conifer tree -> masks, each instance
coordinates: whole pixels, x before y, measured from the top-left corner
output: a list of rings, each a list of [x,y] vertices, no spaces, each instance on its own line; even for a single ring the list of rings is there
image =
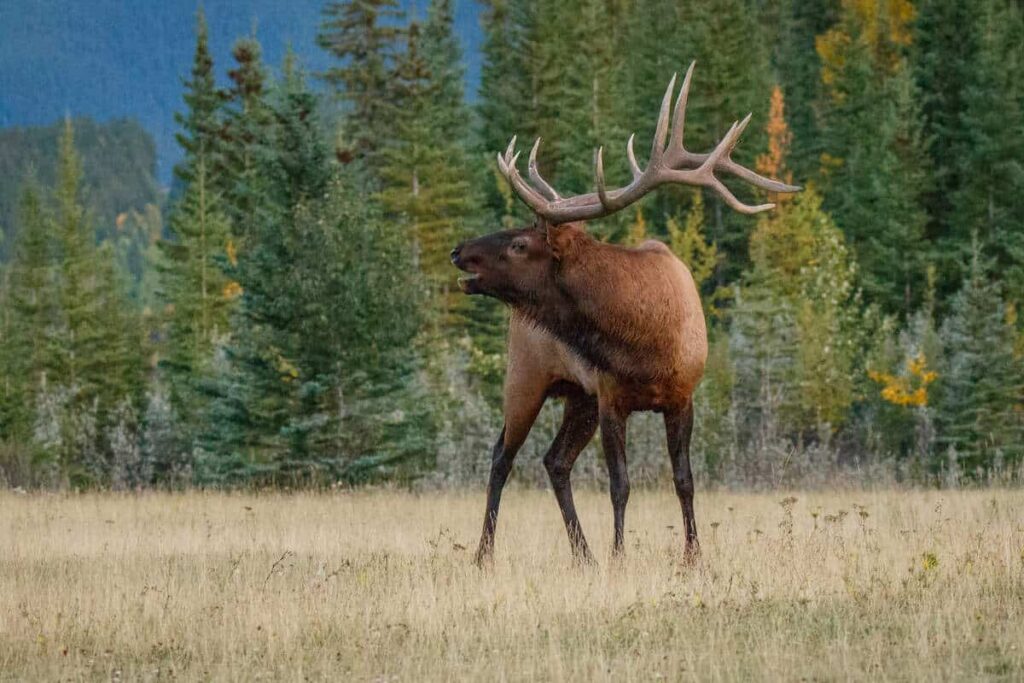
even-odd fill
[[[777,80],[785,96],[787,108],[787,118],[794,136],[788,164],[801,185],[817,173],[823,151],[820,127],[816,109],[822,97],[821,62],[815,48],[815,38],[832,28],[838,17],[840,0],[782,0],[778,4],[778,29],[776,38],[772,44],[772,62]]]
[[[532,86],[526,66],[527,55],[523,49],[524,33],[523,13],[525,9],[522,0],[483,0],[482,26],[483,32],[481,79],[477,108],[480,124],[479,140],[481,153],[490,160],[496,152],[504,149],[511,135],[518,131],[527,117],[525,109],[532,101]]]
[[[358,413],[346,398],[360,384],[352,379],[377,367],[386,372],[399,367],[372,355],[408,347],[411,326],[415,330],[418,318],[406,249],[365,202],[367,188],[346,177],[344,182],[332,180],[325,145],[317,134],[316,99],[308,90],[303,77],[289,59],[283,79],[270,98],[272,125],[258,173],[265,183],[265,204],[249,235],[246,252],[230,270],[242,291],[234,326],[235,334],[216,382],[210,422],[202,440],[205,453],[198,463],[201,482],[259,481],[285,483],[333,481],[358,454],[350,450],[352,443],[363,443],[346,429],[346,416]]]
[[[969,133],[963,124],[967,93],[973,78],[978,46],[978,5],[951,0],[926,0],[918,3],[911,56],[922,114],[922,130],[931,162],[932,180],[925,198],[929,219],[928,236],[939,245],[937,256],[943,259],[954,280],[950,285],[958,285],[960,278],[955,276],[958,264],[962,263],[969,236],[956,229],[955,201],[964,181],[965,161],[970,146]]]
[[[436,0],[430,5],[426,22],[422,28],[414,22],[407,29],[407,48],[398,61],[394,80],[394,109],[389,116],[393,123],[393,136],[382,148],[382,204],[393,213],[408,219],[420,267],[444,308],[450,310],[453,305],[446,293],[452,275],[448,255],[452,247],[468,234],[476,208],[470,183],[468,154],[464,142],[469,122],[463,99],[461,56],[453,31],[454,19],[450,0]]]
[[[960,246],[959,253],[964,254],[971,242],[970,234],[976,232],[986,255],[995,259],[996,270],[1008,285],[1005,295],[1015,302],[1024,297],[1024,216],[1024,10],[1018,4],[1001,0],[983,2],[976,13],[978,49],[972,75],[965,87],[965,105],[960,125],[970,144],[962,157],[964,164],[961,189],[954,195],[955,243]]]
[[[260,156],[266,153],[263,147],[270,134],[271,115],[267,101],[267,74],[262,59],[262,48],[254,36],[237,40],[232,50],[235,67],[227,72],[232,83],[227,92],[227,104],[222,130],[223,141],[217,157],[221,165],[217,172],[223,203],[223,210],[231,224],[231,234],[239,250],[244,251],[248,232],[260,218],[264,189],[259,172],[261,165]]]
[[[61,320],[58,381],[71,391],[73,396],[73,408],[87,406],[92,403],[98,392],[98,379],[103,369],[98,365],[102,344],[102,330],[99,324],[100,302],[99,284],[95,272],[98,259],[94,233],[80,201],[81,161],[75,148],[72,124],[68,118],[60,142],[57,185],[55,189],[55,217],[60,248],[59,284],[58,292]]]
[[[825,94],[822,104],[824,153],[822,163],[825,209],[831,212],[857,254],[865,297],[889,311],[908,314],[922,295],[927,248],[924,239],[925,216],[921,199],[928,168],[920,133],[920,115],[911,73],[904,53],[911,41],[909,22],[914,8],[905,0],[844,0],[839,24],[817,40]]]
[[[81,195],[81,161],[75,148],[73,127],[68,119],[60,142],[57,183],[54,194],[54,212],[59,258],[57,273],[57,301],[60,321],[54,335],[55,370],[50,389],[52,411],[60,436],[54,443],[57,448],[56,456],[63,474],[73,483],[101,484],[110,472],[109,454],[103,442],[105,428],[116,406],[136,399],[142,383],[141,330],[109,247],[96,248],[94,231],[84,210]],[[38,398],[37,405],[49,399],[45,395]]]
[[[182,129],[174,136],[184,153],[184,160],[175,167],[175,176],[185,184],[194,182],[203,166],[208,174],[218,165],[218,143],[222,125],[221,116],[225,94],[217,88],[213,61],[208,42],[208,28],[204,11],[201,6],[196,13],[196,41],[190,78],[184,82],[185,92],[183,96],[186,111],[175,113],[175,121]]]
[[[29,438],[33,419],[32,410],[40,390],[55,379],[56,363],[54,340],[60,321],[56,286],[57,242],[54,223],[47,212],[34,179],[30,177],[25,183],[19,204],[18,227],[11,263],[3,270],[5,278],[3,323],[5,332],[0,357],[3,368],[3,379],[0,388],[0,430],[5,436],[24,441]]]
[[[230,185],[226,177],[215,183],[218,172],[224,170],[219,139],[222,128],[222,97],[215,86],[212,60],[208,50],[205,18],[200,10],[197,21],[197,35],[192,77],[186,84],[185,100],[186,112],[175,115],[182,129],[176,136],[186,156],[176,169],[176,175],[187,185],[171,215],[169,225],[170,238],[160,243],[162,259],[159,263],[163,299],[171,305],[167,344],[161,365],[167,376],[172,403],[186,433],[196,430],[196,416],[205,409],[197,388],[212,361],[215,345],[228,334],[228,320],[236,292],[220,264],[222,260],[235,258],[229,223],[224,211],[220,188]]]
[[[781,421],[799,438],[819,430],[824,424],[836,428],[846,419],[853,397],[852,373],[857,344],[854,331],[857,327],[854,270],[841,233],[822,209],[822,198],[812,187],[792,198],[771,197],[779,203],[775,211],[761,216],[750,241],[751,270],[743,299],[748,302],[734,313],[740,324],[759,329],[771,321],[792,344],[790,349],[779,349],[780,361],[762,357],[762,364],[781,365],[785,370],[773,378],[762,373],[761,383],[772,379]],[[788,179],[788,155],[792,137],[785,119],[785,104],[780,88],[775,88],[768,125],[768,152],[758,158],[757,171],[764,174]],[[735,345],[732,350],[739,358],[751,352]]]
[[[338,152],[343,158],[362,160],[370,170],[378,169],[380,147],[389,138],[391,125],[386,104],[389,97],[389,75],[393,68],[401,32],[396,22],[403,16],[397,0],[341,0],[328,3],[323,10],[323,18],[317,38],[318,45],[338,62],[321,75],[336,95],[344,101],[346,108],[341,131],[341,147]]]
[[[960,291],[952,299],[950,315],[943,324],[941,337],[945,345],[945,356],[937,384],[939,396],[936,406],[940,450],[951,449],[956,467],[967,477],[981,476],[998,466],[1017,467],[1024,454],[1021,444],[1023,424],[1017,406],[1024,384],[1024,374],[1020,359],[1014,353],[1014,331],[1010,324],[1000,285],[992,282],[976,242],[967,276]]]

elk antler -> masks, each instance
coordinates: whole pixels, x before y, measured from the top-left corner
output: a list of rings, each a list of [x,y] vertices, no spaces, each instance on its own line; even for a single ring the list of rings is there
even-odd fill
[[[741,121],[735,122],[715,148],[708,155],[688,152],[683,145],[685,114],[694,61],[687,71],[672,114],[671,130],[669,126],[669,112],[676,79],[673,75],[663,99],[647,166],[642,170],[636,160],[633,147],[634,135],[629,138],[626,151],[634,179],[626,187],[606,190],[603,163],[603,147],[595,151],[595,172],[597,192],[564,198],[537,172],[536,156],[541,140],[537,139],[530,152],[528,170],[532,185],[524,180],[517,169],[519,153],[515,151],[517,137],[513,137],[504,153],[496,155],[499,169],[519,197],[537,214],[552,224],[594,219],[609,215],[635,202],[660,185],[672,183],[709,187],[718,193],[729,206],[743,214],[753,214],[773,208],[771,203],[753,206],[741,203],[716,175],[714,171],[729,173],[757,187],[776,193],[796,192],[802,188],[764,177],[733,161],[730,155],[751,118],[750,113]]]

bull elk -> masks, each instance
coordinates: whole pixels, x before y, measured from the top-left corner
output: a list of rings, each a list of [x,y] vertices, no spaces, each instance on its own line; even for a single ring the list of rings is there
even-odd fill
[[[800,188],[766,178],[734,162],[730,155],[751,117],[736,122],[708,155],[686,151],[683,141],[686,104],[694,65],[689,66],[670,118],[675,75],[665,93],[647,166],[640,169],[630,136],[626,151],[633,178],[624,188],[606,188],[602,148],[595,153],[596,192],[563,198],[537,171],[538,138],[529,154],[529,184],[518,172],[515,136],[497,160],[499,169],[519,198],[537,215],[533,226],[501,231],[459,244],[451,253],[452,264],[468,274],[458,280],[464,294],[491,296],[511,307],[504,400],[504,427],[493,450],[483,530],[476,557],[478,564],[492,557],[500,498],[514,460],[546,399],[559,397],[565,400],[562,424],[544,460],[576,559],[594,561],[574,507],[570,475],[577,457],[599,428],[608,471],[614,522],[614,554],[623,550],[624,516],[630,489],[625,448],[626,418],[637,410],[663,413],[675,488],[683,512],[686,556],[693,557],[699,550],[694,511],[694,487],[689,454],[694,414],[693,394],[703,374],[707,353],[705,320],[698,291],[688,268],[663,243],[648,240],[634,249],[600,242],[586,234],[582,221],[601,218],[627,207],[661,185],[674,183],[710,188],[736,211],[749,215],[773,208],[773,204],[747,205],[738,200],[715,174],[728,173],[774,194],[794,192]]]

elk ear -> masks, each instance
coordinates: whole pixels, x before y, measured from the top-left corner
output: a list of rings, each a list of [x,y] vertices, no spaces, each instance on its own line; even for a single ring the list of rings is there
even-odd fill
[[[576,232],[571,224],[561,225],[551,225],[546,223],[543,224],[546,234],[546,239],[556,260],[561,260],[571,253],[575,244]]]

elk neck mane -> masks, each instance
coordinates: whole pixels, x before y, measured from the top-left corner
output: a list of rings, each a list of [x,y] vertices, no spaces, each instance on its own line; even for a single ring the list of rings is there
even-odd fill
[[[553,285],[529,300],[514,303],[513,308],[529,320],[553,335],[598,370],[629,380],[650,381],[661,373],[647,361],[653,339],[664,337],[651,327],[665,318],[650,317],[650,302],[669,301],[664,292],[644,290],[653,278],[643,274],[661,265],[650,262],[668,252],[664,245],[654,242],[631,248],[597,242],[578,226],[559,227],[550,239],[560,258],[552,275]]]

